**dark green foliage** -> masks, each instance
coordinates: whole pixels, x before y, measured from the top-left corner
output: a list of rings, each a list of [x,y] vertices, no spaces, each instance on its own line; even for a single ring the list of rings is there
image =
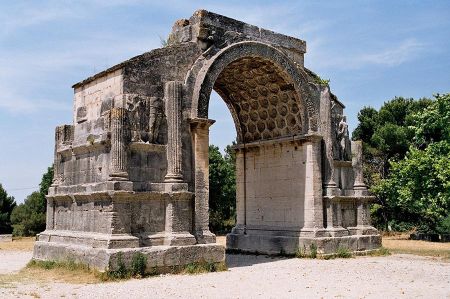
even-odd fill
[[[450,215],[448,215],[448,216],[442,219],[438,224],[436,229],[438,233],[443,234],[450,234]]]
[[[48,190],[52,183],[53,179],[53,174],[54,176],[53,170],[53,166],[49,167],[48,166],[47,172],[43,175],[41,180],[39,193],[41,194],[42,200],[42,204],[45,210],[46,202],[45,197],[48,193]]]
[[[370,186],[378,180],[386,177],[389,171],[390,166],[389,161],[403,159],[411,144],[414,136],[414,130],[410,127],[414,122],[414,115],[428,107],[433,102],[425,98],[417,100],[411,99],[406,99],[401,97],[397,97],[392,100],[385,103],[378,111],[371,107],[364,107],[358,114],[358,119],[359,123],[352,135],[352,140],[362,140],[364,144],[363,151],[365,163],[366,183]]]
[[[43,211],[42,205],[41,196],[39,192],[34,192],[28,196],[24,203],[17,206],[13,211],[11,215],[11,221],[13,225],[13,234],[16,236],[32,236],[37,234],[45,229],[45,219],[46,221],[45,208]]]
[[[131,271],[131,275],[135,277],[144,277],[145,273],[146,273],[147,261],[147,256],[146,256],[140,252],[138,252],[133,255],[132,260]]]
[[[304,244],[303,248],[298,248],[294,255],[297,258],[310,258],[314,259],[317,258],[318,254],[317,245],[315,244],[310,244],[309,248],[309,252],[307,252],[307,249],[305,245]]]
[[[234,222],[236,207],[236,196],[235,173],[235,162],[234,149],[233,151],[229,145],[225,150],[225,154],[223,157],[217,146],[211,145],[209,147],[209,179],[210,195],[209,199],[210,219],[210,227],[213,232],[218,233],[229,231],[234,226]]]
[[[352,253],[350,252],[348,248],[344,247],[339,247],[336,252],[335,256],[339,258],[348,258],[352,257]]]
[[[45,197],[52,182],[53,174],[53,167],[49,167],[43,176],[40,185],[40,192],[34,192],[27,197],[23,203],[15,207],[11,215],[11,220],[13,228],[13,234],[16,236],[32,236],[44,230],[45,230],[46,216],[46,199]]]
[[[32,259],[27,265],[27,268],[39,268],[47,270],[56,269],[62,269],[70,271],[74,271],[87,272],[91,271],[89,265],[84,264],[75,262],[74,260],[62,261],[44,261],[36,260]]]
[[[203,261],[187,264],[181,272],[184,272],[188,274],[197,274],[202,273],[213,272],[226,271],[227,269],[225,263],[220,263],[208,262],[203,260]]]
[[[310,257],[312,258],[316,258],[317,256],[317,245],[315,244],[311,244],[310,247]]]
[[[130,277],[130,273],[127,268],[123,259],[123,254],[122,252],[118,252],[116,260],[116,265],[115,270],[110,270],[107,272],[107,276],[112,279],[123,279],[128,278]]]
[[[0,183],[0,234],[10,234],[12,231],[12,229],[10,217],[12,212],[16,205],[14,198],[15,197],[9,196],[8,196],[7,192],[4,190],[2,185]]]
[[[372,217],[376,225],[398,231],[405,231],[415,228],[420,232],[436,232],[438,224],[443,222],[450,212],[450,94],[445,95],[438,95],[434,101],[423,99],[416,101],[409,99],[397,98],[384,104],[378,113],[365,109],[363,114],[368,117],[357,118],[362,121],[353,135],[354,139],[363,137],[366,181],[379,202],[371,207]],[[374,131],[369,139],[370,130]],[[374,128],[369,130],[369,124]]]
[[[370,143],[370,141],[378,125],[378,111],[371,107],[363,107],[358,114],[358,119],[359,123],[353,132],[352,136],[353,140],[361,140],[366,143]]]

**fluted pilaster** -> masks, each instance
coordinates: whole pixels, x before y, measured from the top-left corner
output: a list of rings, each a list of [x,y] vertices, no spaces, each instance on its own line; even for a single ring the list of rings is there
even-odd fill
[[[128,180],[127,165],[127,123],[126,125],[127,117],[127,113],[126,109],[122,108],[112,108],[111,111],[111,145],[110,176],[110,180]]]
[[[165,84],[165,106],[168,128],[167,158],[167,173],[165,177],[165,182],[180,182],[183,180],[182,169],[182,149],[181,132],[180,128],[182,115],[181,111],[182,107],[182,83],[178,81],[170,81]]]

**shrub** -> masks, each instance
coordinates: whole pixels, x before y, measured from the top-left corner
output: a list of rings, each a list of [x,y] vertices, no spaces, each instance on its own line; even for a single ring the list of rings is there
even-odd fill
[[[337,249],[336,256],[336,257],[341,258],[348,258],[352,257],[352,255],[348,248],[344,247],[340,247]]]
[[[120,252],[117,254],[116,263],[116,269],[114,270],[110,270],[107,272],[107,276],[110,278],[115,279],[120,279],[129,278],[129,272],[123,260],[123,254],[124,253]],[[112,266],[113,265],[110,265],[110,269]]]
[[[448,215],[448,216],[444,218],[438,223],[437,228],[437,232],[441,234],[450,234],[450,215]]]
[[[295,257],[298,258],[306,258],[307,256],[306,252],[306,248],[305,246],[302,248],[298,248],[295,253]]]
[[[131,273],[132,276],[144,277],[145,273],[146,273],[147,261],[147,257],[143,254],[140,252],[138,252],[134,254],[132,258]]]
[[[317,245],[315,244],[311,244],[310,247],[310,257],[314,259],[317,258]]]

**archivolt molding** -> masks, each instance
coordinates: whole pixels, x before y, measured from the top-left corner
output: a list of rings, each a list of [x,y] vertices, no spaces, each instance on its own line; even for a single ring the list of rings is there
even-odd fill
[[[233,68],[226,68],[231,64],[240,61],[247,59],[250,65],[253,61],[263,62],[263,69],[269,72],[274,70],[267,70],[268,66],[272,65],[278,75],[285,81],[286,85],[292,84],[290,88],[294,93],[299,108],[304,108],[307,112],[297,125],[301,125],[301,132],[306,132],[317,131],[318,127],[318,120],[319,102],[320,94],[314,84],[309,82],[307,75],[301,68],[296,66],[285,54],[271,46],[260,42],[250,41],[246,41],[233,44],[223,49],[209,59],[205,58],[204,56],[200,57],[191,69],[186,78],[186,90],[189,94],[192,90],[191,111],[191,118],[208,118],[209,97],[214,87],[222,97],[228,92],[220,87],[222,79],[218,77],[224,72]],[[235,121],[239,119],[237,109],[241,110],[233,105],[230,110]],[[237,78],[234,83],[238,86],[246,82]],[[233,101],[233,99],[228,93],[228,97],[224,99],[230,108],[229,101]],[[241,132],[237,128],[241,138],[244,137],[246,132]],[[230,81],[228,86],[232,87]]]

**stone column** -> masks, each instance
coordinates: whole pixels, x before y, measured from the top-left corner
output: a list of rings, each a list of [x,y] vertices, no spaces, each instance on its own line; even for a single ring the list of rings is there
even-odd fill
[[[182,150],[181,131],[180,127],[182,118],[182,83],[177,81],[170,81],[165,84],[165,102],[166,106],[165,108],[167,120],[168,130],[167,157],[167,173],[165,177],[165,182],[183,182],[182,167]]]
[[[47,198],[47,202],[46,217],[46,230],[53,230],[54,228],[54,200],[51,198]]]
[[[109,181],[115,181],[128,180],[127,165],[127,134],[126,117],[127,111],[123,108],[112,108],[111,111],[111,149],[110,164],[110,168]]]
[[[357,226],[370,226],[370,214],[367,200],[363,200],[359,199],[357,205]]]
[[[356,196],[364,196],[368,195],[367,188],[364,182],[363,172],[362,149],[362,141],[351,141],[352,155],[352,166],[354,174],[354,181],[353,188]]]
[[[323,177],[324,195],[331,196],[336,195],[338,191],[336,182],[334,180],[334,173],[335,171],[334,166],[333,143],[333,134],[335,134],[335,130],[332,126],[333,123],[332,118],[332,112],[330,92],[328,87],[322,87],[320,99],[321,107],[320,111],[321,115],[321,124],[322,132],[324,136],[324,140],[323,144],[324,148],[323,151],[325,155],[323,161],[323,172],[324,176]]]
[[[356,227],[348,228],[351,234],[365,235],[369,235],[378,234],[377,230],[373,227],[371,225],[369,206],[370,201],[375,197],[369,196],[367,188],[364,182],[363,171],[362,148],[362,141],[351,141],[352,157],[352,165],[354,176],[354,182],[353,187],[355,199],[356,207]]]
[[[323,208],[321,162],[321,143],[322,137],[317,135],[311,135],[305,143],[306,149],[306,168],[304,185],[305,183],[304,222],[304,227],[302,228],[302,232],[307,235],[315,236],[319,236],[324,233],[323,224]]]
[[[246,206],[246,168],[245,155],[246,147],[240,148],[235,148],[236,168],[235,172],[236,176],[236,224],[233,228],[231,232],[236,234],[240,233],[244,233],[246,224],[246,213],[247,215]]]
[[[196,119],[191,121],[191,130],[193,138],[194,163],[195,163],[194,173],[195,187],[195,219],[194,223],[195,227],[195,234],[198,243],[215,243],[215,235],[209,231],[209,127],[216,121],[207,119]]]
[[[59,168],[60,157],[58,154],[58,146],[60,138],[60,132],[59,127],[56,127],[55,132],[55,139],[54,158],[54,172],[53,177],[52,186],[56,186],[60,184],[61,183],[60,181],[59,172],[60,166]]]

